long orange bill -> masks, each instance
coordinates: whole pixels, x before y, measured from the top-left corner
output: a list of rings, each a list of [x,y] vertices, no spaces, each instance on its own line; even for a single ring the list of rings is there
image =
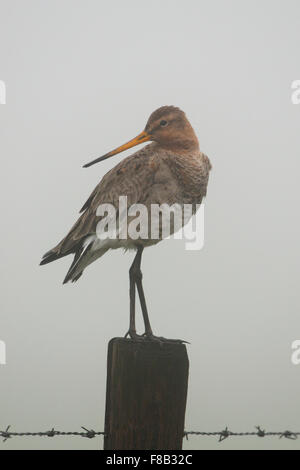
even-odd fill
[[[137,136],[133,139],[121,146],[102,156],[97,158],[94,160],[84,165],[83,168],[86,168],[91,166],[92,165],[109,158],[110,157],[128,149],[144,142],[151,140],[151,136],[145,131],[143,131]]]

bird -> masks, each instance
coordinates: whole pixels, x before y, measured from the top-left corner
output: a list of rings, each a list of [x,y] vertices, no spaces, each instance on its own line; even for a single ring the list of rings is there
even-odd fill
[[[180,207],[190,203],[193,215],[206,197],[210,170],[212,166],[208,157],[200,149],[198,138],[186,115],[180,108],[173,106],[162,106],[151,114],[143,131],[130,141],[84,165],[87,168],[146,141],[150,143],[131,155],[126,157],[104,175],[81,209],[80,216],[68,233],[58,244],[44,255],[40,264],[44,265],[68,255],[74,255],[73,261],[67,273],[63,283],[78,281],[86,267],[112,249],[122,248],[135,251],[135,256],[129,271],[129,329],[125,336],[134,341],[183,341],[181,340],[171,340],[154,335],[150,322],[143,287],[141,265],[143,251],[146,247],[154,245],[163,239],[160,219],[158,223],[160,235],[154,239],[150,236],[130,237],[127,232],[123,239],[99,237],[97,230],[98,224],[103,218],[97,210],[101,204],[109,204],[117,208],[116,215],[120,223],[121,215],[118,211],[119,196],[126,196],[127,205],[126,209],[135,204],[141,204],[150,211],[151,205],[174,204]],[[138,293],[144,322],[145,330],[144,334],[138,334],[136,330],[135,313],[136,289]],[[182,227],[186,221],[181,220]],[[173,223],[171,233],[175,230]]]

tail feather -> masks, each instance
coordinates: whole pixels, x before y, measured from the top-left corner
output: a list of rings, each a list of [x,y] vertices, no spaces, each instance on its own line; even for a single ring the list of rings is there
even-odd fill
[[[82,272],[77,274],[75,277],[73,277],[74,271],[75,266],[83,251],[84,251],[83,248],[79,248],[75,253],[75,255],[72,263],[63,282],[63,284],[71,280],[73,282],[77,281],[82,274]],[[69,251],[64,253],[58,253],[54,250],[51,250],[44,254],[42,259],[40,263],[40,265],[44,265],[57,260],[72,253],[73,252]]]
[[[77,282],[80,277],[82,276],[83,272],[80,272],[79,274],[72,279],[72,283]]]
[[[69,269],[63,282],[63,284],[65,284],[69,281],[75,282],[82,275],[82,271],[75,276],[74,276],[76,268],[77,263],[82,253],[83,249],[82,247],[81,249],[76,252],[72,263]]]
[[[81,276],[85,268],[95,261],[97,259],[105,254],[109,248],[106,245],[99,249],[95,249],[93,240],[84,247],[79,251],[76,254],[68,272],[63,282],[64,284],[69,281],[76,282]]]
[[[49,251],[43,255],[43,257],[40,263],[40,265],[44,265],[54,261],[63,257],[70,254],[70,252],[62,253],[57,253],[56,251],[52,250]]]
[[[55,248],[47,252],[43,257],[39,265],[44,265],[51,262],[70,254],[75,254],[74,258],[68,271],[63,282],[65,285],[68,281],[75,282],[80,278],[85,268],[94,261],[98,258],[102,256],[110,247],[105,243],[97,247],[95,241],[95,237],[89,237],[77,244],[76,249],[69,250],[65,252],[61,253]]]

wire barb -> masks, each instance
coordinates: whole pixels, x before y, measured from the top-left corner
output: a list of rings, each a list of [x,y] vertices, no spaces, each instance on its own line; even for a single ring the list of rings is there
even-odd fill
[[[82,426],[82,430],[83,428],[86,432],[86,435],[82,437],[86,437],[90,439],[95,437],[96,436],[96,432],[93,430],[89,430]]]
[[[286,431],[280,435],[280,439],[283,438],[289,439],[292,440],[297,440],[299,433],[294,433],[290,431]]]
[[[229,432],[228,427],[226,427],[225,430],[220,432],[219,441],[220,442],[221,442],[226,439],[231,435],[230,430]]]
[[[257,432],[257,436],[260,437],[265,437],[266,433],[265,434],[265,430],[263,430],[259,427],[261,426],[256,426]]]
[[[6,442],[10,437],[11,439],[11,433],[8,432],[11,426],[10,425],[8,426],[7,427],[5,431],[0,431],[1,438],[2,437],[4,437],[3,442]]]
[[[51,431],[47,431],[47,437],[54,437],[55,435],[55,431],[53,427]]]

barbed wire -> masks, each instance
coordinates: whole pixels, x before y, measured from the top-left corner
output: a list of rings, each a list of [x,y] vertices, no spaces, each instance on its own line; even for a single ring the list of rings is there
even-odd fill
[[[221,442],[230,437],[257,437],[261,438],[268,437],[274,437],[283,438],[291,440],[297,440],[300,435],[300,432],[284,431],[283,432],[279,431],[275,432],[263,430],[260,426],[256,426],[256,431],[244,432],[232,432],[227,427],[222,431],[211,432],[193,431],[185,431],[182,437],[187,439],[191,436],[214,437],[219,437],[218,441]],[[82,426],[83,431],[78,432],[74,431],[58,431],[53,428],[49,431],[41,432],[14,432],[10,430],[12,426],[8,426],[5,431],[0,431],[0,437],[2,437],[4,442],[13,437],[45,437],[68,436],[82,437],[91,439],[100,436],[105,436],[105,432],[90,430]]]
[[[83,437],[91,439],[101,435],[105,436],[105,432],[99,431],[90,430],[84,427],[80,427],[85,431],[78,432],[68,431],[58,431],[53,428],[49,431],[41,432],[14,432],[10,431],[11,426],[8,426],[5,431],[0,431],[0,437],[4,437],[3,442],[13,437],[44,437],[67,436],[72,436]]]
[[[275,437],[284,438],[292,440],[297,440],[300,435],[300,432],[294,432],[287,430],[283,432],[279,431],[275,432],[263,430],[260,426],[256,426],[256,431],[244,432],[232,432],[226,427],[223,431],[211,432],[188,431],[184,432],[184,437],[188,440],[189,436],[215,437],[219,437],[219,443],[230,437],[257,437],[261,438],[268,437]]]

